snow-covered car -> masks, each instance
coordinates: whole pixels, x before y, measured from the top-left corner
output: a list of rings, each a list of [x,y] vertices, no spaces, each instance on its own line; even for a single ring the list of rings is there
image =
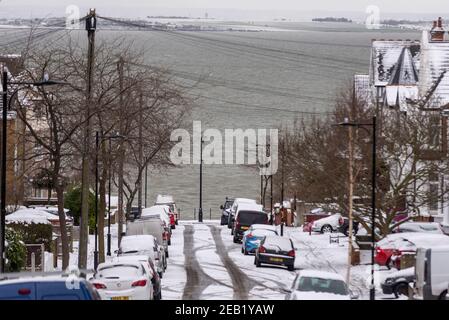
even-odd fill
[[[98,267],[91,282],[98,291],[103,300],[154,300],[154,291],[152,281],[152,276],[150,272],[149,267],[145,265],[145,262],[137,261],[128,261],[126,262],[113,262],[101,263]]]
[[[278,265],[287,267],[289,271],[294,271],[295,253],[295,249],[292,242],[289,238],[277,236],[265,236],[261,241],[255,255],[255,260],[254,262],[257,267],[259,267],[263,264]]]
[[[156,199],[155,205],[165,205],[169,207],[170,212],[173,216],[173,218],[175,225],[178,225],[179,211],[172,195],[158,195]],[[176,227],[172,226],[173,230]]]
[[[431,222],[406,222],[401,224],[393,230],[393,233],[400,233],[413,232],[428,233],[443,234],[442,228],[441,227],[439,223]]]
[[[356,299],[359,297],[351,293],[345,281],[341,275],[334,273],[312,270],[302,270],[297,274],[289,293],[285,296],[286,300],[347,300]]]
[[[388,235],[383,239],[376,243],[375,250],[375,261],[378,265],[385,266],[389,268],[394,267],[400,270],[401,262],[401,256],[405,254],[415,254],[418,247],[426,247],[449,246],[449,236],[438,234],[414,232],[407,233],[400,233]]]
[[[131,235],[122,237],[120,244],[120,247],[118,251],[118,256],[135,255],[144,255],[149,257],[155,264],[160,277],[162,277],[165,270],[164,262],[163,258],[164,254],[154,237],[150,235]]]
[[[152,279],[151,280],[153,287],[154,296],[154,300],[161,300],[162,298],[161,287],[161,278],[160,278],[155,266],[154,265],[153,261],[146,256],[141,255],[137,255],[135,256],[118,256],[113,258],[112,262],[118,262],[116,263],[123,262],[121,263],[128,262],[134,262],[138,261],[143,262],[149,267],[145,269],[151,274]]]
[[[329,233],[338,231],[340,225],[339,223],[341,216],[340,214],[334,214],[327,217],[316,220],[313,222],[311,228],[313,232],[325,233]]]
[[[340,232],[348,236],[349,232],[349,218],[345,217],[338,213],[313,221],[310,228],[314,232],[325,233]],[[353,220],[353,233],[355,236],[358,232],[359,223]]]
[[[244,203],[255,204],[257,203],[256,200],[252,199],[244,198],[236,198],[233,203],[229,212],[228,219],[228,228],[231,229],[233,228],[234,220],[236,211],[239,204],[240,203]]]
[[[170,214],[170,210],[169,206],[165,205],[156,205],[149,208],[144,208],[141,215],[141,219],[158,218],[163,222],[163,226],[165,231],[164,235],[166,242],[167,240],[167,245],[171,245],[171,234],[172,232]]]
[[[394,294],[397,299],[401,295],[408,295],[409,289],[410,284],[414,282],[416,278],[415,271],[415,267],[411,267],[402,270],[393,272],[389,274],[381,284],[381,287],[384,294]]]
[[[258,229],[257,228],[255,229],[251,229],[244,232],[242,242],[242,253],[245,255],[252,254],[250,253],[255,253],[260,244],[261,240],[262,240],[267,236],[278,236],[278,234],[276,230],[262,228]]]

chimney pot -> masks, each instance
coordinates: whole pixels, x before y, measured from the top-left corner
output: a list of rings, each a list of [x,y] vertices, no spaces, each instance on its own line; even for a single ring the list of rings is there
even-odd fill
[[[441,28],[442,28],[442,19],[440,16],[438,19],[438,27]]]
[[[437,21],[435,21],[437,20],[433,21],[433,28],[436,28],[437,26]]]

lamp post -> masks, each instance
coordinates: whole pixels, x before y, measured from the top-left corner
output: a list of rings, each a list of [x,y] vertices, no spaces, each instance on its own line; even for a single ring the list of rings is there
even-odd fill
[[[63,82],[49,80],[47,74],[45,74],[42,81],[36,82],[8,82],[8,73],[3,65],[2,78],[2,100],[3,104],[2,117],[2,132],[1,165],[1,178],[0,185],[1,183],[0,200],[0,224],[1,222],[0,231],[0,273],[4,273],[5,269],[6,252],[5,239],[5,235],[6,227],[5,229],[6,206],[6,185],[7,163],[7,133],[8,101],[8,85],[39,87],[63,84],[68,84]],[[17,88],[11,96],[10,101],[12,101],[13,97],[20,91]]]
[[[376,116],[373,116],[372,123],[362,123],[350,122],[346,118],[344,122],[337,124],[340,126],[349,127],[353,127],[365,129],[369,133],[371,132],[365,127],[372,127],[372,186],[371,205],[372,209],[371,216],[371,224],[372,228],[371,237],[371,277],[370,296],[370,300],[375,300],[374,272],[375,258],[375,224],[376,202],[376,161],[377,139],[376,135],[377,125],[377,120]]]
[[[94,261],[94,266],[96,270],[98,263],[98,195],[99,197],[98,190],[99,175],[98,172],[98,155],[100,142],[103,143],[107,138],[109,141],[109,152],[112,153],[112,144],[111,140],[115,138],[122,138],[122,136],[117,134],[113,135],[104,136],[100,139],[98,130],[96,133],[96,139],[95,168],[95,238]],[[107,255],[111,257],[111,205],[112,173],[112,161],[109,161],[108,201],[108,222],[107,245]]]
[[[200,187],[199,198],[199,203],[198,220],[201,224],[203,222],[203,218],[202,201],[202,189],[203,189],[202,185],[203,179],[202,175],[203,167],[203,142],[204,144],[203,138],[201,133],[200,153],[200,184],[199,189]]]

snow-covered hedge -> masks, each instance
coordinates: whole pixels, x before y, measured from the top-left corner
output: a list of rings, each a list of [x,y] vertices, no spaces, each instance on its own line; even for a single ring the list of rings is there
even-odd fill
[[[22,270],[25,266],[26,262],[26,247],[20,234],[20,233],[10,228],[6,228],[6,234],[5,232],[6,242],[6,263],[5,267],[7,272],[18,272]]]

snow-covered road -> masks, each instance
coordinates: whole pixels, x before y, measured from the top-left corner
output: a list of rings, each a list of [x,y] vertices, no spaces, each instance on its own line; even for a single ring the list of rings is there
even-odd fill
[[[241,253],[241,244],[233,244],[230,230],[225,226],[220,226],[218,221],[206,221],[202,224],[191,221],[182,221],[173,233],[170,251],[169,266],[163,280],[163,295],[165,299],[242,299],[284,299],[287,290],[291,285],[297,271],[303,269],[311,269],[334,272],[338,273],[345,277],[347,270],[348,238],[342,237],[338,243],[330,243],[328,235],[310,234],[302,232],[299,228],[285,228],[285,235],[292,239],[297,250],[295,264],[296,271],[290,272],[283,267],[265,266],[258,268],[254,265],[254,256],[246,256]],[[363,264],[351,267],[351,279],[350,286],[351,290],[359,294],[360,299],[367,299],[369,294],[370,264]],[[377,292],[380,298],[382,292]]]

